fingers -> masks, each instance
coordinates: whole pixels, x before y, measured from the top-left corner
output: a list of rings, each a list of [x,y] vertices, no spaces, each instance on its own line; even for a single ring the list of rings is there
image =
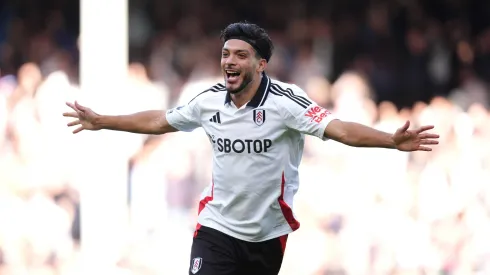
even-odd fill
[[[86,108],[78,103],[76,100],[74,103],[66,102],[66,105],[73,109],[73,110],[77,112],[81,112],[85,111]]]
[[[434,126],[433,125],[429,125],[427,126],[423,126],[416,130],[417,134],[419,134],[425,131],[429,130],[434,129]]]
[[[424,134],[420,134],[419,137],[421,139],[435,139],[439,138],[439,135],[435,134],[426,133]]]
[[[407,131],[410,125],[410,121],[407,120],[404,125],[400,128],[399,128],[397,132],[402,133]]]
[[[66,102],[66,105],[72,109],[76,112],[78,112],[81,110],[77,109],[77,107],[75,105],[69,102]]]
[[[421,139],[420,144],[429,145],[435,145],[439,144],[439,141],[435,140],[425,139],[423,140],[422,141]]]
[[[69,127],[79,125],[81,123],[80,120],[76,120],[76,121],[71,122],[66,125],[69,126]]]
[[[74,133],[72,134],[75,134],[83,130],[84,130],[83,126],[81,126],[72,132]]]
[[[418,151],[432,151],[432,148],[423,146],[419,146]]]
[[[77,103],[79,102],[75,101],[75,106],[78,110],[83,111],[85,110],[85,107]]]
[[[63,113],[64,118],[65,117],[68,117],[79,118],[79,117],[78,113],[74,112],[70,112],[68,113]]]
[[[78,118],[80,117],[80,114],[79,113],[84,111],[85,107],[81,106],[76,100],[75,103],[66,102],[66,105],[75,111],[76,112],[69,112],[63,113],[64,118],[65,117],[69,117]],[[81,123],[81,121],[77,119],[77,120],[71,122],[66,125],[70,127],[74,126],[82,124]],[[73,134],[79,133],[81,131],[85,129],[83,128],[85,127],[81,126],[79,127],[73,131]]]

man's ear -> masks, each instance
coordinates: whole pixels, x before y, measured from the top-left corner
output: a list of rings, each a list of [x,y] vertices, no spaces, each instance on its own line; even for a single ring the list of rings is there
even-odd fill
[[[260,59],[258,64],[257,71],[261,73],[265,71],[267,67],[267,63],[268,64],[266,60],[262,58],[263,59]]]

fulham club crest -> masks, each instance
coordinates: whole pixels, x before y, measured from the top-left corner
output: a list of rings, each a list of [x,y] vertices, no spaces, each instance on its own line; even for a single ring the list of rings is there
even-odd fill
[[[253,119],[256,124],[256,125],[261,126],[265,121],[265,110],[260,109],[256,109],[254,110],[253,111]]]
[[[197,257],[193,259],[191,265],[191,273],[194,274],[195,274],[201,269],[202,265],[202,258],[198,257]]]

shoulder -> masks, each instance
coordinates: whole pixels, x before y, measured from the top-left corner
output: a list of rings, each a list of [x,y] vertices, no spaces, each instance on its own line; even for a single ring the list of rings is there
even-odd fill
[[[300,108],[305,109],[313,103],[308,97],[305,91],[298,86],[297,85],[283,82],[271,78],[270,93],[274,101],[278,103],[278,105],[284,107],[288,109],[293,108]]]
[[[300,87],[292,83],[289,83],[281,81],[276,79],[270,78],[271,82],[271,86],[281,87],[281,88],[285,89],[289,88],[294,89],[300,89]]]
[[[213,85],[200,90],[197,95],[196,95],[189,100],[188,99],[187,104],[196,104],[201,102],[207,99],[212,98],[218,96],[222,96],[226,93],[226,89],[224,84],[222,83],[217,83]]]

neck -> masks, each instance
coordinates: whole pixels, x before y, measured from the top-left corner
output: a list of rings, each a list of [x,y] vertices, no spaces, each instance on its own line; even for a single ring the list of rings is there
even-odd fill
[[[237,108],[240,108],[252,99],[257,92],[260,86],[263,75],[261,73],[259,77],[255,77],[243,90],[235,94],[231,94],[231,99]]]

